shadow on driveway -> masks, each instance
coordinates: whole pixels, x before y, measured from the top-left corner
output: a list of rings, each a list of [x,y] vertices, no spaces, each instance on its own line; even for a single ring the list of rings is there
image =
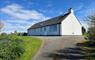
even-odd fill
[[[85,60],[85,54],[84,50],[80,49],[82,48],[75,47],[73,48],[67,48],[59,50],[58,50],[54,53],[46,53],[47,56],[44,57],[48,57],[53,59],[51,60],[63,60],[61,59],[65,60],[63,59],[68,60]]]

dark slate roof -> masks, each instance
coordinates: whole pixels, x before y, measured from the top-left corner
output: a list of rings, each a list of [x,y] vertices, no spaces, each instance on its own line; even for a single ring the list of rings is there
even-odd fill
[[[48,20],[37,23],[31,26],[29,29],[33,29],[45,26],[56,24],[60,24],[62,20],[63,21],[71,12],[69,12],[65,14],[57,17],[52,18]]]

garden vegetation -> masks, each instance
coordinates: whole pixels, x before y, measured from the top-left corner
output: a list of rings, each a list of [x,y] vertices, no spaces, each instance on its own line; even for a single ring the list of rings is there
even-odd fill
[[[86,58],[85,56],[86,60],[95,60],[95,14],[88,16],[87,20],[89,21],[89,26],[87,34],[86,32],[87,40],[85,42],[81,43],[82,49],[85,51],[86,55],[85,53]]]
[[[0,60],[31,60],[37,52],[39,49],[41,45],[42,41],[40,39],[28,36],[17,36],[12,34],[12,35],[7,34],[9,35],[3,34],[1,35],[0,36]]]
[[[12,36],[6,36],[8,35],[5,36],[1,35],[0,38],[0,59],[3,60],[16,60],[16,58],[20,58],[22,54],[23,54],[25,50],[23,46],[24,46],[24,44],[23,40],[16,38],[15,38]]]

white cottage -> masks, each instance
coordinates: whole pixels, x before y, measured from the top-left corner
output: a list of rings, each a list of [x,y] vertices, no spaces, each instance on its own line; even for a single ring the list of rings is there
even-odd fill
[[[44,35],[42,36],[47,35],[82,35],[82,27],[80,23],[77,19],[74,14],[74,12],[71,8],[67,11],[69,12],[65,14],[57,17],[55,17],[51,19],[37,23],[31,26],[28,30],[28,35],[32,36],[33,35]]]

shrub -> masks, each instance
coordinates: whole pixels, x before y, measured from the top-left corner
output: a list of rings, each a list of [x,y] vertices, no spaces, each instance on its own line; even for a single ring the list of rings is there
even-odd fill
[[[82,28],[82,34],[84,35],[86,33],[86,29],[83,27]]]
[[[23,44],[23,40],[18,39],[20,38],[15,38],[11,36],[0,36],[0,59],[5,60],[16,60],[16,58],[19,58],[24,52]]]

